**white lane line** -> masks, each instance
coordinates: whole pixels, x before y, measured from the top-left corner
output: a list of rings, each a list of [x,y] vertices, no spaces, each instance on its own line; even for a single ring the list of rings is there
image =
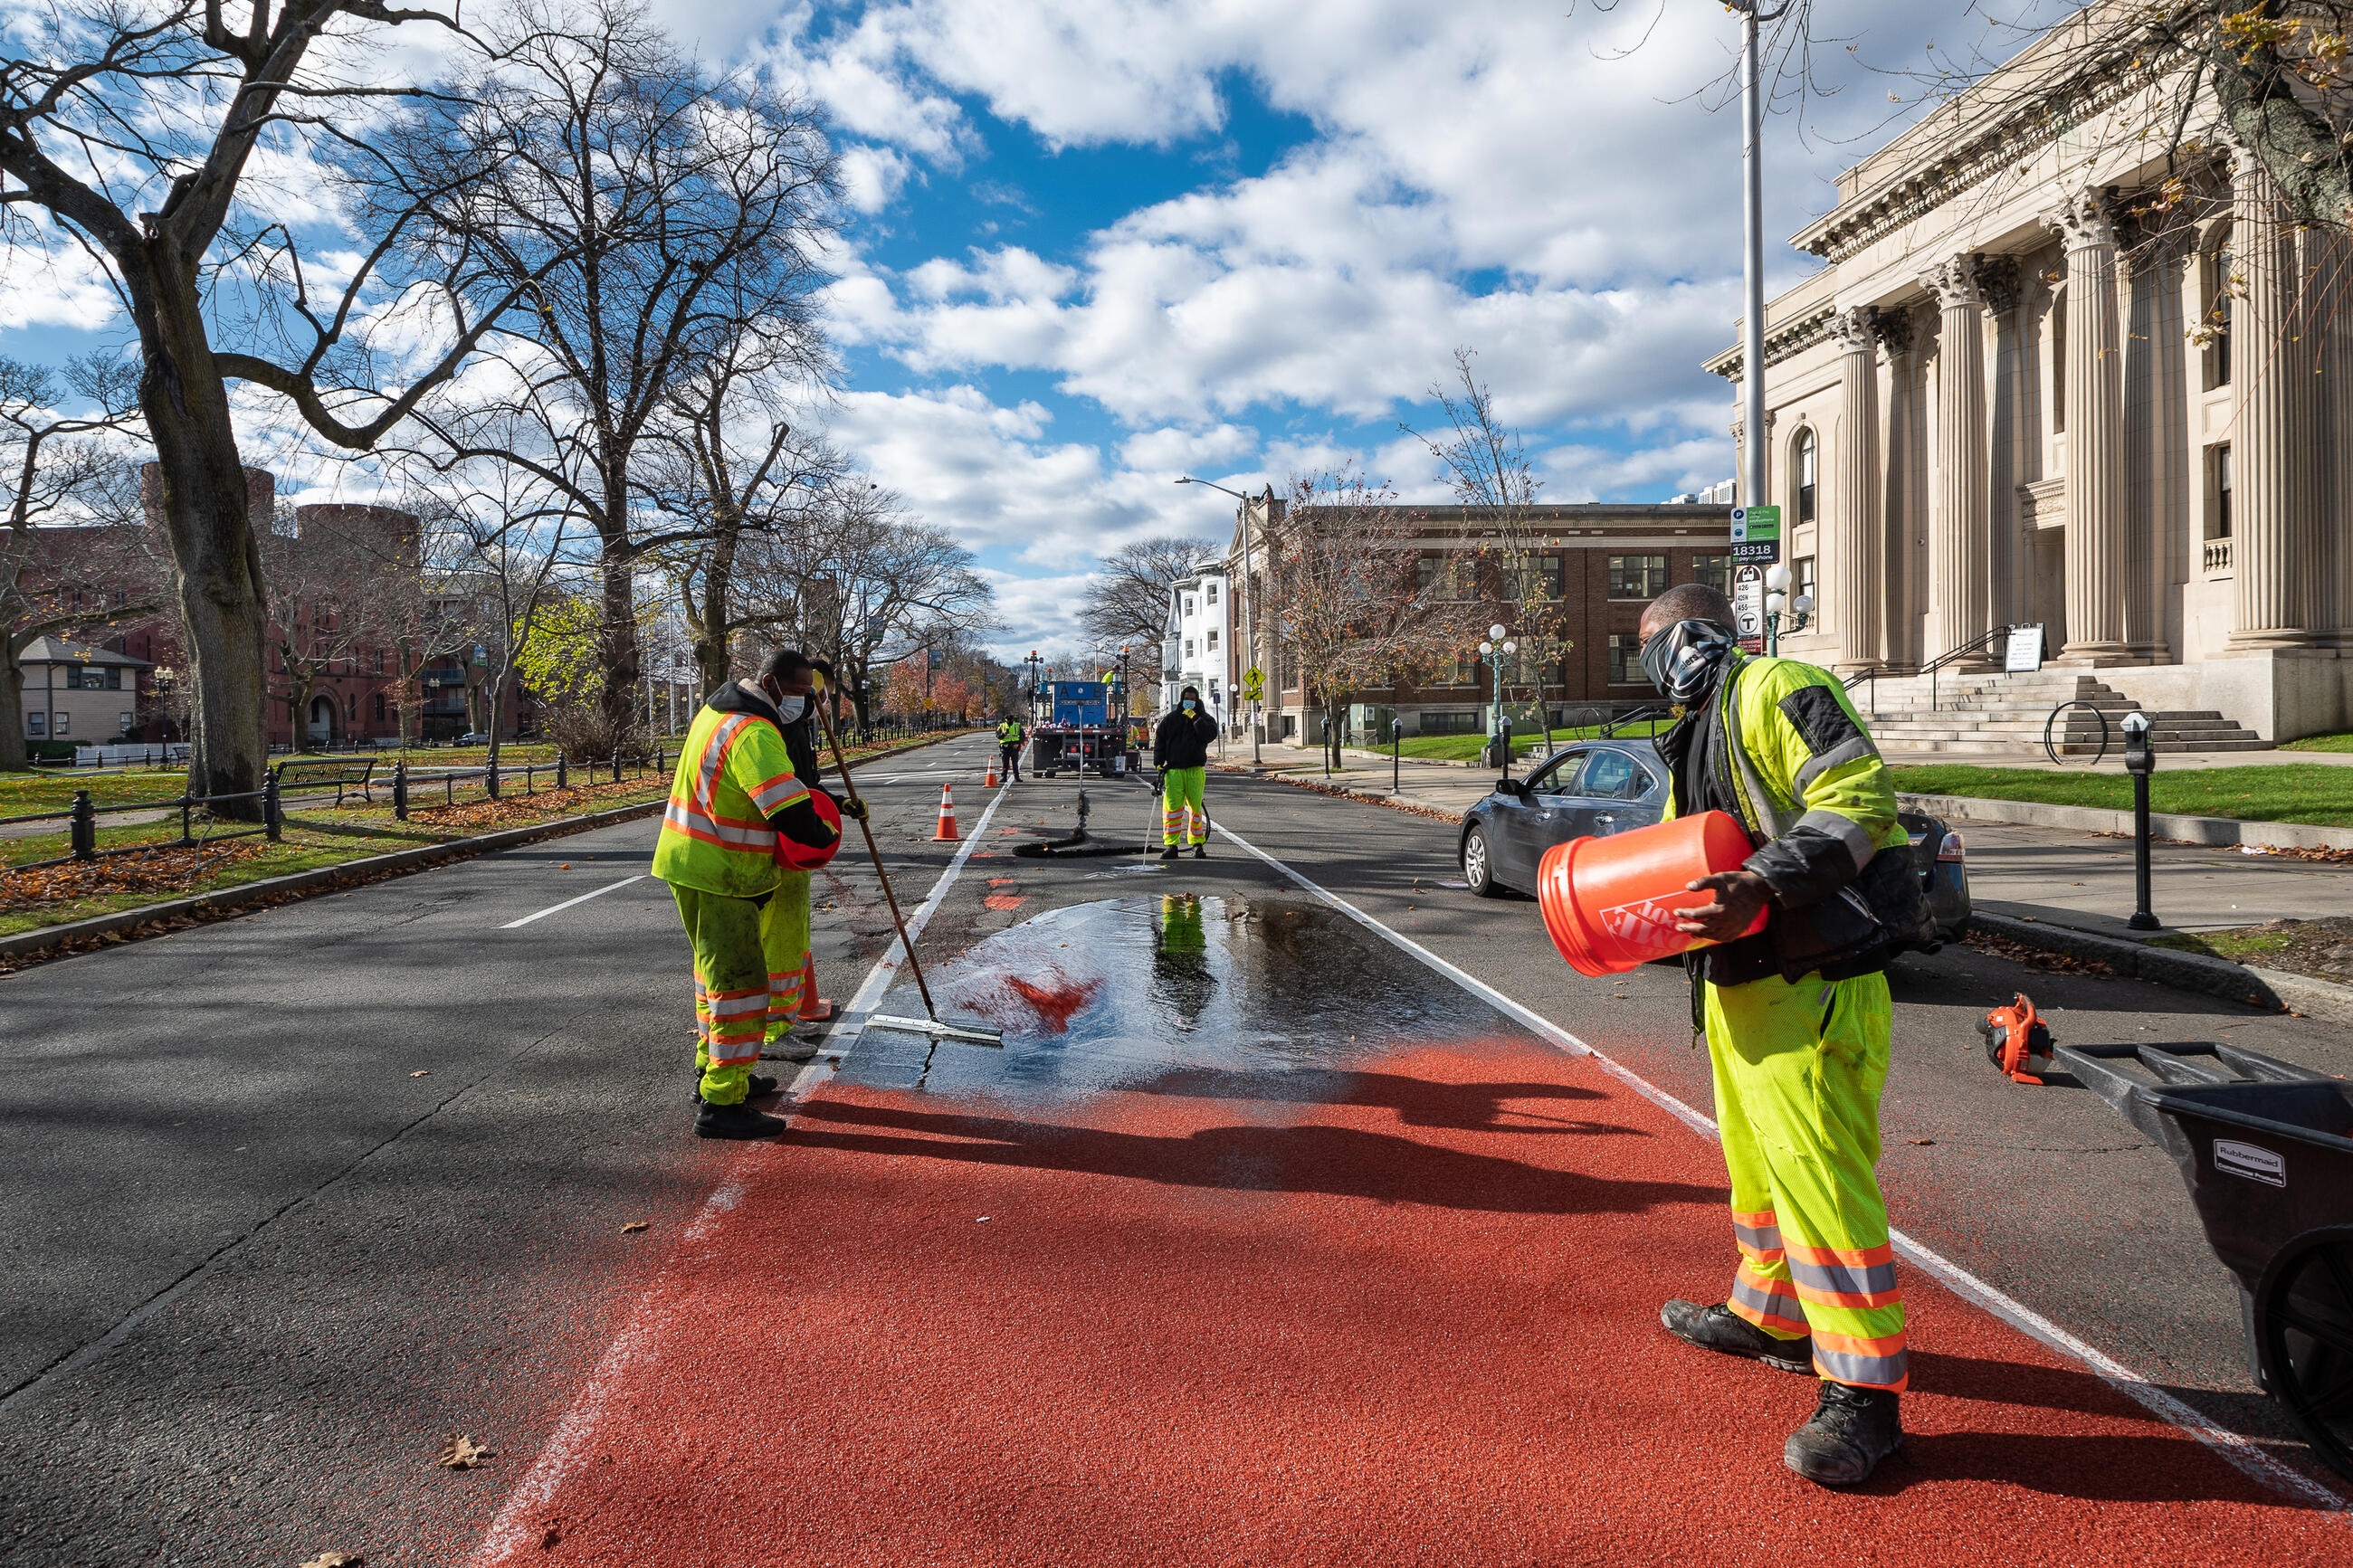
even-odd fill
[[[650,1355],[664,1321],[657,1310],[681,1261],[697,1253],[719,1220],[741,1203],[745,1190],[744,1167],[772,1145],[751,1142],[734,1157],[730,1171],[681,1235],[671,1256],[641,1296],[542,1450],[493,1519],[468,1562],[470,1568],[490,1568],[505,1560],[539,1562],[545,1517],[564,1483],[581,1468],[626,1379],[638,1362]],[[917,937],[984,835],[994,812],[1010,789],[1003,784],[923,903],[907,922],[910,940]],[[904,955],[896,939],[869,973],[834,1034],[840,1037],[851,1017],[871,1015]],[[829,1069],[819,1060],[811,1060],[795,1077],[785,1091],[796,1104],[814,1089]]]
[[[2353,1500],[2280,1463],[2248,1436],[2217,1425],[2211,1418],[1914,1238],[1891,1228],[1891,1241],[1897,1251],[1959,1295],[2074,1362],[2161,1419],[2197,1438],[2249,1478],[2311,1506],[2353,1520]],[[1589,1057],[1596,1065],[1711,1141],[1718,1134],[1715,1121],[1598,1050],[1315,883],[1220,824],[1212,824],[1218,833],[1332,907],[1572,1055]]]
[[[558,903],[502,925],[499,930],[512,930],[525,926],[544,918],[646,879],[651,873],[640,873]]]

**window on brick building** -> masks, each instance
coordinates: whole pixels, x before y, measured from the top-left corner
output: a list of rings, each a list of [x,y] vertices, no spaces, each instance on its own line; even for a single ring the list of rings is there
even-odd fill
[[[373,695],[374,718],[378,721],[386,720],[386,699],[381,691]]]
[[[1557,600],[1562,597],[1563,568],[1559,555],[1546,554],[1529,557],[1513,572],[1510,586],[1514,601],[1521,603]]]
[[[1608,596],[1614,600],[1646,600],[1657,597],[1668,585],[1668,555],[1661,554],[1611,555],[1608,557]]]
[[[1608,647],[1609,682],[1612,685],[1630,685],[1648,684],[1640,666],[1641,639],[1638,633],[1621,632],[1609,634]]]
[[[1731,592],[1732,566],[1730,554],[1695,554],[1692,559],[1692,582],[1714,588],[1728,595]]]

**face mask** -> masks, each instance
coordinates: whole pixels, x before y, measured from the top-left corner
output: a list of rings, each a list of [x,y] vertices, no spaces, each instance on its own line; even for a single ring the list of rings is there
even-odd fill
[[[1642,646],[1639,660],[1653,686],[1676,702],[1689,702],[1706,689],[1716,668],[1734,645],[1731,633],[1709,622],[1689,619],[1676,622],[1656,634]]]
[[[774,699],[780,719],[785,722],[789,723],[797,721],[806,710],[807,699],[804,695],[777,695]]]
[[[1196,708],[1196,702],[1191,700],[1184,700],[1181,704],[1182,709],[1188,713],[1192,712]]]

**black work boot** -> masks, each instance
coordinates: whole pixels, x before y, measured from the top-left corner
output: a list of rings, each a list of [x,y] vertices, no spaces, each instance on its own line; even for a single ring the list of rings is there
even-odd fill
[[[778,1091],[778,1079],[769,1076],[754,1074],[748,1077],[745,1101],[769,1097]],[[692,1100],[699,1107],[703,1103],[700,1091],[702,1074],[699,1068],[695,1074],[695,1088]]]
[[[1180,851],[1177,846],[1171,844],[1165,847],[1159,858],[1165,861],[1173,861],[1179,857]]]
[[[1882,1460],[1903,1447],[1898,1394],[1886,1389],[1862,1387],[1824,1381],[1814,1415],[1786,1441],[1784,1458],[1788,1468],[1825,1487],[1852,1487],[1868,1479]]]
[[[1702,1348],[1757,1360],[1782,1371],[1812,1373],[1811,1343],[1810,1335],[1789,1340],[1777,1339],[1732,1311],[1726,1304],[1703,1306],[1687,1300],[1672,1300],[1662,1306],[1661,1322],[1678,1338]]]
[[[783,1120],[758,1112],[746,1102],[722,1106],[700,1100],[694,1131],[699,1138],[744,1141],[774,1137],[785,1131],[786,1124]]]
[[[1193,852],[1196,858],[1207,859],[1206,844],[1197,844],[1194,847]]]

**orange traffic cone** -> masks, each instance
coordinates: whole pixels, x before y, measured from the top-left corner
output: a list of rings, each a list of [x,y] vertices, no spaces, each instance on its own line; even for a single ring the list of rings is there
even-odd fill
[[[999,782],[996,762],[992,759],[988,763],[984,782],[984,788],[994,789],[999,787]]]
[[[961,840],[955,818],[950,785],[944,783],[937,829],[934,836],[934,842],[954,842]]]
[[[833,1001],[818,996],[812,957],[805,961],[800,993],[801,998],[796,1016],[798,1022],[828,1021],[835,1016],[836,1009]]]

